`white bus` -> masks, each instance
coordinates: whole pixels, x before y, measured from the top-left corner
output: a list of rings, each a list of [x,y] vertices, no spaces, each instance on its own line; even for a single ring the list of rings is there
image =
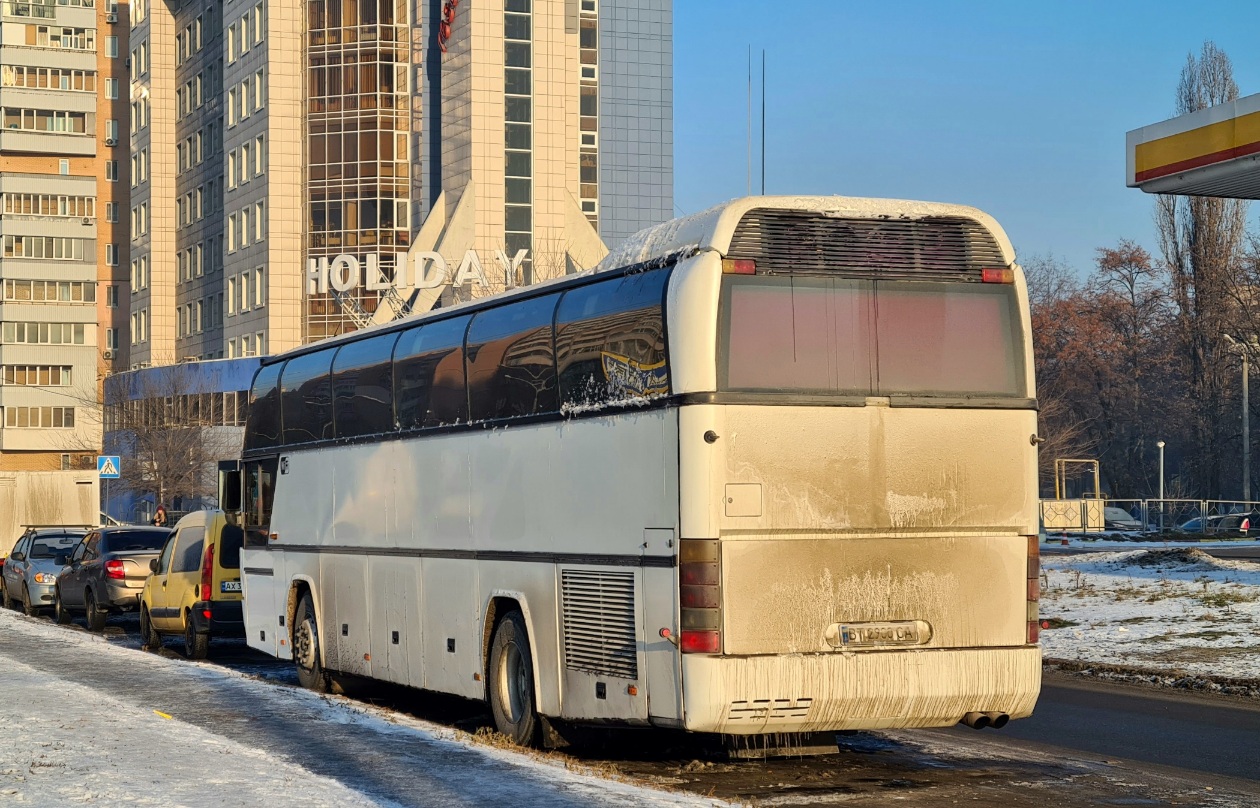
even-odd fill
[[[978,727],[1030,715],[1039,692],[1036,414],[1025,284],[1008,240],[990,216],[955,205],[829,197],[759,197],[739,200],[644,231],[589,271],[327,340],[266,359],[253,382],[243,456],[245,620],[250,646],[295,662],[304,685],[325,690],[345,677],[365,677],[489,701],[498,729],[521,744],[537,742],[547,720],[652,725],[735,735],[967,724]]]

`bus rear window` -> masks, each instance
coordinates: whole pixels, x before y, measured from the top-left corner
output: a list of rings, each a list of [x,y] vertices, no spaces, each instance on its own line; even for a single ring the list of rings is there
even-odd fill
[[[723,345],[719,363],[721,389],[731,391],[853,395],[1024,396],[1023,348],[1015,287],[995,284],[872,281],[851,279],[763,277],[726,277],[722,300]]]

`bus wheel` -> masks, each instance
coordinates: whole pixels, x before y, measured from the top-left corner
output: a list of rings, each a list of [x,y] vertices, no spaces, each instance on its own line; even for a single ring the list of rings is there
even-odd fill
[[[309,594],[304,594],[297,608],[294,632],[292,640],[293,655],[296,665],[299,682],[302,686],[313,691],[323,693],[330,690],[328,677],[322,666],[320,656],[318,627],[312,602]]]
[[[523,616],[520,611],[511,611],[504,615],[495,630],[491,645],[488,682],[489,700],[497,729],[519,746],[533,746],[537,739],[540,722],[536,711],[531,650]]]

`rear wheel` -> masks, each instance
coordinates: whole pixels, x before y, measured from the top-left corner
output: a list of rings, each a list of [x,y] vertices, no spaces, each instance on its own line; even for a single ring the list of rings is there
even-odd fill
[[[517,744],[523,746],[534,745],[538,738],[540,722],[536,711],[531,650],[523,616],[519,611],[511,611],[504,616],[496,628],[491,644],[488,682],[489,700],[497,729]]]
[[[204,659],[208,656],[209,634],[197,632],[190,613],[186,613],[185,618],[186,623],[184,634],[185,654],[189,659],[200,660]]]
[[[313,691],[322,693],[330,691],[330,680],[322,665],[318,628],[312,601],[309,594],[304,594],[298,605],[292,642],[294,659],[300,684],[304,687]]]
[[[24,613],[28,616],[33,617],[37,616],[39,609],[32,601],[30,595],[28,586],[24,583],[23,588],[23,595],[22,604]]]
[[[161,635],[157,632],[152,623],[147,607],[142,606],[140,616],[140,632],[143,646],[147,649],[153,651],[160,649],[162,642]]]
[[[93,593],[89,590],[86,594],[85,606],[87,627],[90,631],[97,632],[103,631],[108,613],[100,609]]]
[[[60,587],[57,587],[55,594],[54,611],[55,620],[58,624],[65,625],[72,623],[72,615],[64,608]]]
[[[17,602],[11,597],[6,585],[2,582],[4,578],[0,577],[0,601],[2,601],[3,608],[8,609],[17,609]]]

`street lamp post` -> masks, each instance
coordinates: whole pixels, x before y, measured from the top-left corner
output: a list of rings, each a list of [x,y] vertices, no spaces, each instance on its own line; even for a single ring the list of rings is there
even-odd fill
[[[1231,351],[1239,354],[1241,358],[1242,370],[1242,411],[1241,415],[1242,423],[1243,460],[1242,465],[1242,499],[1246,502],[1250,502],[1251,496],[1251,479],[1249,411],[1249,348],[1253,349],[1258,347],[1254,336],[1250,338],[1250,342],[1246,344],[1227,334],[1222,335],[1231,347]]]
[[[1164,454],[1165,442],[1161,440],[1156,443],[1159,450],[1159,483],[1160,517],[1159,522],[1161,533],[1163,529],[1163,522],[1165,506],[1163,500],[1164,500],[1165,488],[1164,484],[1165,476]]]

